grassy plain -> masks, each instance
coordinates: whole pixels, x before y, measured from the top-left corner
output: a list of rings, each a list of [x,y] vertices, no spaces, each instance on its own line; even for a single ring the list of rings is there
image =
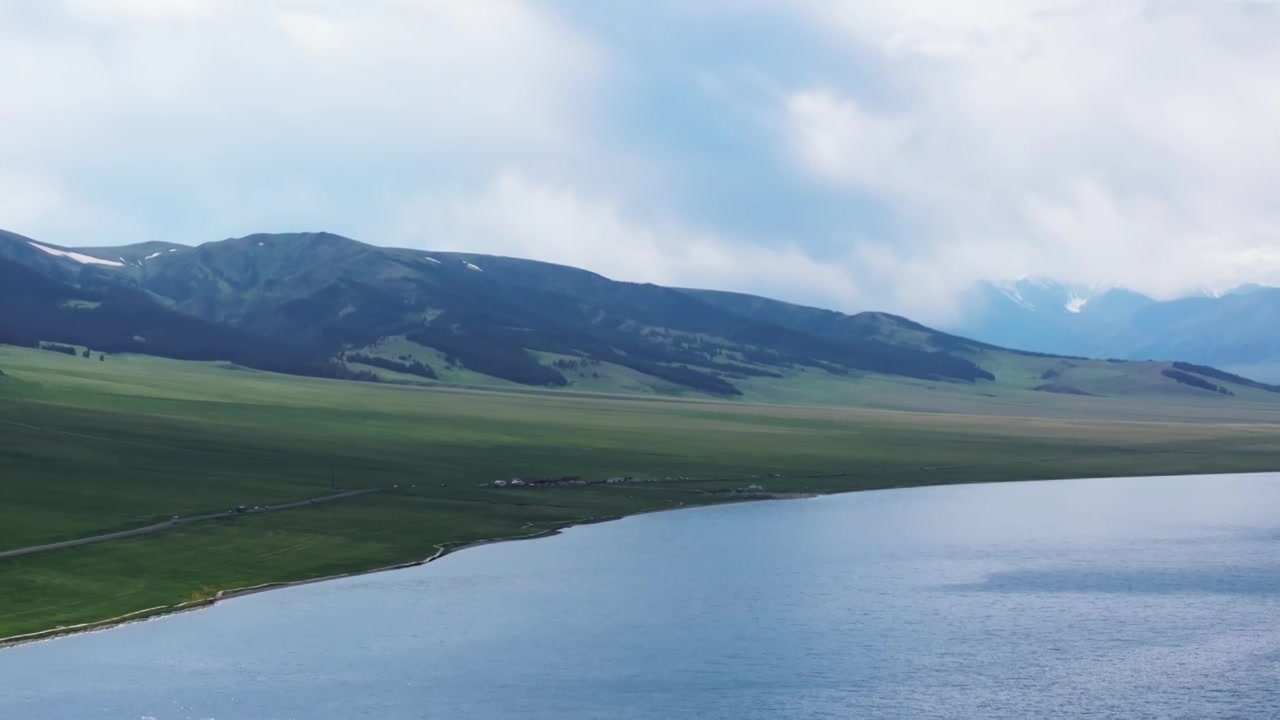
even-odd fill
[[[968,390],[868,381],[862,392],[889,406],[934,412],[773,405],[547,392],[387,386],[307,379],[136,356],[109,357],[106,362],[0,346],[0,550],[81,537],[234,507],[304,499],[329,492],[331,471],[341,489],[381,486],[383,492],[315,507],[194,524],[155,534],[0,561],[0,637],[105,618],[234,587],[318,577],[420,559],[435,553],[437,544],[516,536],[595,518],[728,500],[719,492],[757,482],[774,492],[828,492],[952,482],[1265,470],[1280,468],[1280,427],[1274,405],[1252,401],[1128,400],[1052,396],[989,398]],[[490,480],[544,474],[602,477],[621,475],[691,478],[672,482],[530,490],[477,487]]]
[[[938,413],[1150,421],[1238,422],[1248,420],[1280,423],[1280,395],[1229,383],[1233,395],[1225,396],[1180,384],[1161,374],[1170,364],[1158,362],[1114,362],[1029,355],[1000,349],[985,349],[968,352],[965,356],[996,375],[998,381],[954,382],[872,374],[833,374],[811,367],[763,368],[781,376],[733,379],[743,395],[736,404],[749,403],[849,407]],[[449,365],[439,352],[398,337],[391,337],[360,351],[389,359],[411,358],[429,364],[439,373],[439,382],[355,363],[353,367],[372,372],[388,382],[422,386],[448,385],[546,395],[546,391],[536,390]],[[605,361],[561,370],[571,385],[564,392],[709,400],[709,396]],[[928,349],[930,334],[894,327],[889,337],[894,342]],[[1077,389],[1087,395],[1055,394],[1034,389],[1051,382]],[[577,358],[549,353],[534,353],[545,364]]]

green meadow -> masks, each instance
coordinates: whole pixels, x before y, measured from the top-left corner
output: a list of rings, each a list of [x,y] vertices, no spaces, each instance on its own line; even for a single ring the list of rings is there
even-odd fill
[[[111,356],[104,362],[0,345],[0,551],[101,534],[246,505],[273,505],[357,488],[381,488],[381,492],[315,506],[194,523],[154,534],[0,560],[0,637],[97,620],[259,583],[307,579],[419,560],[435,553],[439,545],[521,536],[593,519],[740,499],[727,492],[757,482],[770,492],[821,493],[945,483],[1270,470],[1280,466],[1280,432],[1275,409],[1267,403],[1060,397],[1040,393],[987,398],[970,389],[869,380],[844,392],[872,399],[861,409],[818,404],[826,381],[815,377],[811,405],[782,405],[504,389],[472,389],[368,384],[310,379],[138,356]],[[627,476],[674,479],[640,484],[532,489],[480,487],[494,480],[536,475]]]

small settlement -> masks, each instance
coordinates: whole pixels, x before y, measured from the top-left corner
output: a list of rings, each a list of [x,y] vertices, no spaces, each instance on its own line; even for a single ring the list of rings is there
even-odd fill
[[[629,476],[587,481],[578,476],[562,476],[558,477],[518,477],[507,480],[498,480],[488,483],[482,483],[480,487],[511,488],[532,488],[578,486],[591,485],[615,485],[637,483],[682,481],[690,479],[685,477],[646,478]]]
[[[557,477],[518,477],[507,480],[499,480],[480,484],[480,487],[532,489],[541,488],[598,485],[617,485],[647,483],[685,481],[692,479],[682,476],[657,478],[628,476],[586,481],[579,476],[561,476]],[[765,490],[761,485],[753,484],[746,487],[721,492],[718,494],[764,494]],[[771,478],[779,475],[770,475]]]
[[[528,487],[532,488],[547,487],[579,486],[589,484],[578,476],[563,476],[561,477],[543,477],[513,478],[509,481],[500,480],[487,484],[493,487]]]

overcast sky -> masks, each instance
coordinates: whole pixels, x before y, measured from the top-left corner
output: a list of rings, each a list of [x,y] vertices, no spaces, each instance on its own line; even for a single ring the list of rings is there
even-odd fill
[[[377,244],[506,254],[578,265],[620,279],[743,290],[849,310],[889,309],[934,322],[949,319],[957,290],[979,279],[1045,275],[1086,283],[1116,282],[1167,298],[1202,284],[1221,289],[1248,281],[1280,281],[1280,0],[520,0],[0,0],[0,227],[60,245],[88,245],[163,240],[192,244],[262,231],[328,230]]]

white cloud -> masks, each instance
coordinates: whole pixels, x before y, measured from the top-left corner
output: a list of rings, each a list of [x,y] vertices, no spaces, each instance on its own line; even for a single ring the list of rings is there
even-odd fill
[[[863,301],[845,263],[819,263],[794,246],[760,247],[723,238],[713,233],[662,220],[644,220],[628,216],[614,199],[567,185],[557,185],[533,180],[518,171],[503,171],[478,192],[446,198],[430,195],[406,206],[397,236],[401,242],[420,248],[527,257],[586,269],[620,280],[681,286],[771,293],[776,296],[855,305]]]
[[[908,128],[893,118],[866,112],[855,100],[819,89],[797,92],[786,99],[786,124],[793,151],[803,167],[822,179],[833,182],[852,182],[872,191],[886,183],[886,175],[893,172],[897,154],[908,141]]]
[[[558,0],[114,0],[0,3],[0,93],[0,226],[64,246],[160,239],[194,242],[253,232],[322,229],[393,243],[398,225],[419,229],[415,242],[515,254],[584,266],[622,279],[732,288],[852,310],[886,308],[936,323],[954,312],[953,297],[974,278],[1036,274],[1089,283],[1117,282],[1160,295],[1250,281],[1280,282],[1280,43],[1280,5],[1265,0],[894,0],[695,0],[605,11]]]
[[[78,227],[64,220],[94,201],[127,204],[154,231],[215,226],[227,232],[260,230],[227,219],[271,215],[277,189],[286,187],[289,198],[316,196],[296,213],[273,216],[275,226],[360,228],[352,217],[373,192],[393,193],[405,176],[426,175],[447,165],[459,175],[515,153],[538,158],[572,156],[592,115],[585,93],[594,85],[603,60],[593,45],[551,14],[525,0],[371,0],[337,4],[318,0],[61,1],[0,4],[0,40],[7,61],[0,64],[0,165],[12,177],[57,173],[65,202],[16,229],[73,244]],[[161,217],[178,205],[187,220],[165,224]],[[106,198],[124,190],[132,196]],[[205,236],[175,238],[200,242]]]
[[[886,273],[926,268],[934,281],[960,286],[981,275],[1033,273],[1091,282],[1118,281],[1158,295],[1173,295],[1206,282],[1219,288],[1251,280],[1280,281],[1280,192],[1280,56],[1280,8],[1274,3],[1235,1],[1194,3],[1171,0],[983,0],[975,2],[808,0],[777,11],[800,14],[861,72],[874,74],[884,91],[865,101],[857,88],[799,86],[780,100],[784,141],[795,159],[819,181],[879,197],[921,232],[887,253]]]

